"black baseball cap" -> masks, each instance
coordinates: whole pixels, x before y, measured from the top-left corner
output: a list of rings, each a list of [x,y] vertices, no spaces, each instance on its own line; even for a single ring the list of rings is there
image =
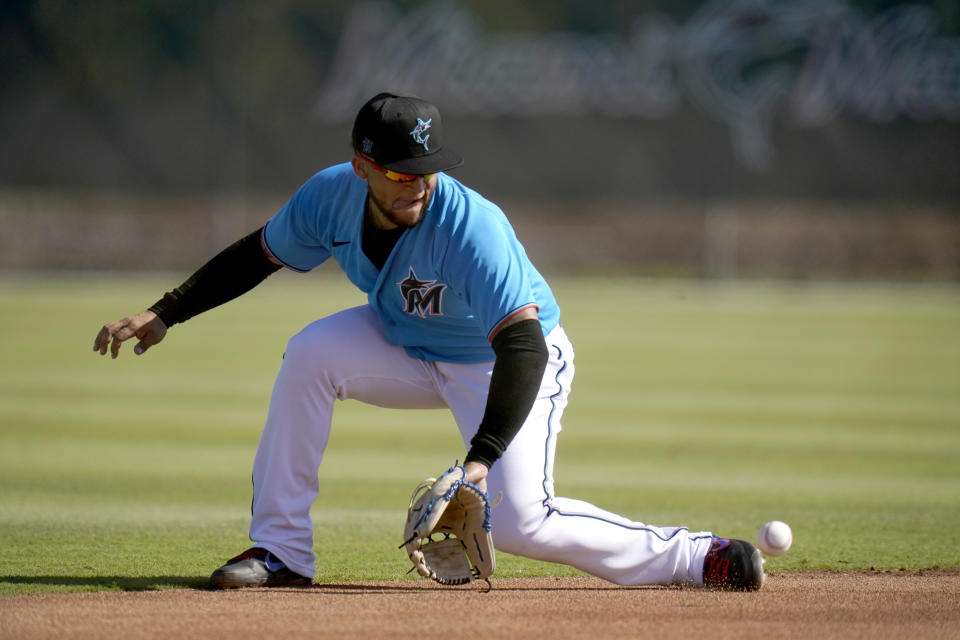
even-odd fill
[[[352,132],[352,140],[354,151],[371,159],[378,165],[397,172],[422,175],[451,169],[461,165],[464,161],[459,154],[444,146],[442,122],[438,108],[428,101],[412,96],[400,96],[390,93],[380,93],[372,98],[359,110]]]

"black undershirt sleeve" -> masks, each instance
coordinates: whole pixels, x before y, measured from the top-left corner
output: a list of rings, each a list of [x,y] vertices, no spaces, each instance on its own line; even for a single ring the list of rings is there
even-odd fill
[[[215,256],[192,275],[180,286],[166,294],[150,308],[169,327],[236,298],[252,289],[281,267],[268,258],[261,244],[261,228],[236,242]]]
[[[473,438],[465,462],[481,462],[489,468],[503,453],[525,421],[537,397],[549,355],[539,320],[528,319],[509,326],[497,332],[491,343],[496,356],[485,411],[477,433]]]

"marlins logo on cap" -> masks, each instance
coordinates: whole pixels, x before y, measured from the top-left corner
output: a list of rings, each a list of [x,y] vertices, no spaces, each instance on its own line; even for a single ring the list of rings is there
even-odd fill
[[[425,149],[429,150],[427,142],[430,137],[430,133],[425,137],[421,134],[431,127],[432,118],[424,122],[421,118],[417,118],[417,125],[410,133],[410,134],[418,144],[422,144]]]
[[[354,151],[365,155],[384,168],[394,171],[420,175],[448,170],[461,165],[463,161],[459,154],[444,146],[442,122],[438,108],[428,101],[412,96],[400,96],[390,93],[380,93],[372,98],[359,110],[352,133]]]

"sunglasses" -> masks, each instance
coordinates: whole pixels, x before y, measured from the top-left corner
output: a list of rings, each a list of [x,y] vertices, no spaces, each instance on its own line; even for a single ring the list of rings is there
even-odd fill
[[[368,157],[358,154],[374,169],[384,174],[387,179],[399,183],[409,183],[417,181],[421,177],[426,181],[430,180],[436,173],[420,174],[410,174],[393,171],[385,168],[375,163]]]

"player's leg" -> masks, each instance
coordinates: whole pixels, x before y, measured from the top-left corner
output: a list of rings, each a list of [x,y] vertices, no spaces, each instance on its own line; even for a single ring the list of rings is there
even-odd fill
[[[437,392],[429,367],[385,340],[376,315],[367,305],[346,310],[314,322],[290,340],[273,389],[268,416],[256,455],[253,472],[254,492],[250,536],[256,545],[267,549],[298,574],[312,577],[315,570],[315,558],[312,547],[313,527],[309,512],[318,492],[318,469],[329,438],[334,402],[350,398],[380,406],[398,408],[444,408],[444,402]]]
[[[554,452],[562,414],[573,377],[573,351],[562,330],[557,328],[547,339],[550,356],[542,387],[528,419],[501,459],[494,465],[488,478],[488,490],[492,497],[503,491],[503,502],[493,510],[493,535],[495,546],[500,550],[536,559],[570,565],[618,584],[660,584],[698,582],[702,579],[703,560],[709,549],[712,536],[706,532],[691,532],[681,527],[662,528],[635,522],[582,501],[554,496],[553,485]],[[467,443],[475,431],[485,404],[482,372],[462,365],[440,366],[441,372],[448,373],[450,379],[442,389]]]

